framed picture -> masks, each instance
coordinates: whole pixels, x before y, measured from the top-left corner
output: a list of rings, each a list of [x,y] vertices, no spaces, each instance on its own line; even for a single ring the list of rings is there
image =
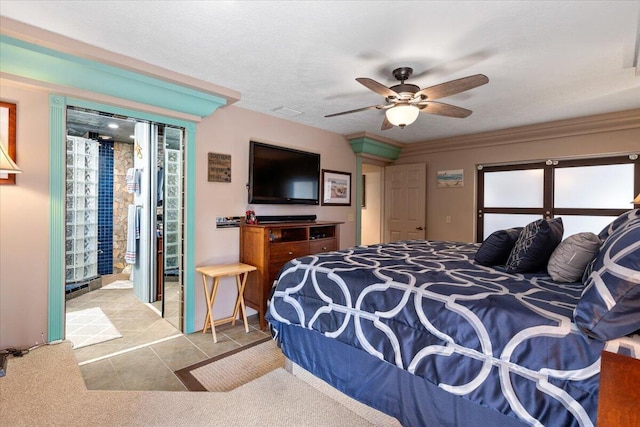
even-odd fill
[[[322,205],[347,206],[351,206],[351,173],[328,170],[322,169]]]
[[[463,169],[457,169],[455,170],[451,170],[437,171],[437,187],[444,188],[464,187],[464,178]]]
[[[13,161],[16,162],[16,104],[0,102],[0,141]],[[16,174],[10,173],[0,173],[0,184],[11,184],[15,185],[16,181]]]

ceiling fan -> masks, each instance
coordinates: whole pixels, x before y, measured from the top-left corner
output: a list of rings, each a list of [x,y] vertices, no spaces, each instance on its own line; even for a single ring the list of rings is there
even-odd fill
[[[413,69],[409,67],[400,67],[393,71],[394,77],[401,83],[391,87],[387,87],[369,78],[356,78],[357,81],[369,89],[384,97],[387,104],[370,106],[328,115],[324,117],[331,117],[373,109],[385,110],[385,117],[382,124],[381,129],[386,130],[396,126],[403,128],[416,120],[420,112],[459,118],[464,118],[470,115],[473,111],[441,102],[434,102],[434,100],[463,92],[488,83],[489,79],[484,74],[478,74],[458,79],[421,89],[416,85],[404,82],[413,74]]]

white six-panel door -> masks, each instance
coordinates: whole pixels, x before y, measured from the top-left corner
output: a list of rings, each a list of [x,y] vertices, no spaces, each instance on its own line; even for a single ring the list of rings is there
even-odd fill
[[[385,167],[385,207],[384,211],[385,225],[385,242],[413,239],[425,239],[426,233],[426,164],[419,164],[394,165]]]

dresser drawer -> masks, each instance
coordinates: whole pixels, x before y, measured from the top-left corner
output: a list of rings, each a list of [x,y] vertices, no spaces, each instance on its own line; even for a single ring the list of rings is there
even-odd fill
[[[309,254],[309,242],[306,241],[302,242],[291,242],[275,244],[272,244],[270,248],[270,264],[280,264],[280,266],[291,259],[307,255]]]
[[[320,239],[314,240],[309,242],[309,253],[312,254],[337,250],[336,240],[334,237],[329,239]]]

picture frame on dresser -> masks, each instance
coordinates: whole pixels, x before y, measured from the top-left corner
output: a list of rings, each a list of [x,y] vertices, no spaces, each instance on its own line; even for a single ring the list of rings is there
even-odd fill
[[[16,125],[17,121],[16,114],[16,104],[5,102],[0,102],[0,142],[13,162],[16,162],[16,154],[17,150],[16,143]],[[0,185],[16,185],[16,173],[0,173]]]
[[[351,173],[322,169],[322,191],[321,204],[327,206],[351,206]]]

